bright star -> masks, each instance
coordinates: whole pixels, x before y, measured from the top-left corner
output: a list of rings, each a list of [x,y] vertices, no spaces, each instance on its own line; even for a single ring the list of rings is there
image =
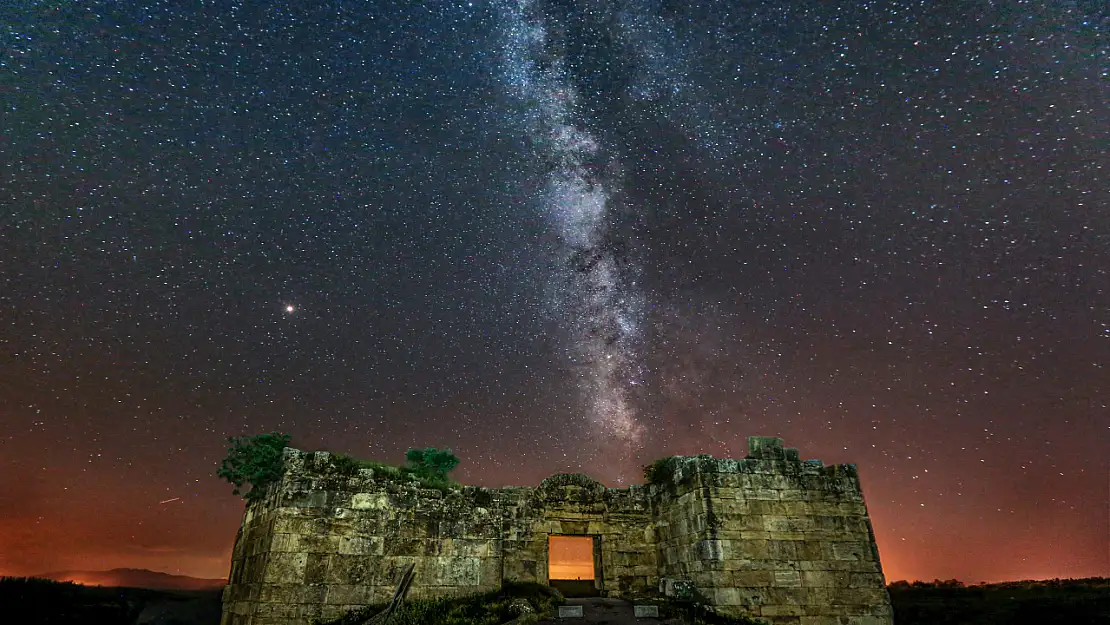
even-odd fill
[[[285,312],[289,313],[293,313],[295,311],[295,307],[292,305],[286,305],[285,310]]]

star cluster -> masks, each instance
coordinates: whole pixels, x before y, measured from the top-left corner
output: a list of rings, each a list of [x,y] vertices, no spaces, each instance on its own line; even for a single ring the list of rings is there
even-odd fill
[[[590,473],[611,485],[640,482],[640,466],[668,453],[744,456],[746,435],[778,435],[810,458],[858,464],[888,578],[1001,579],[1106,575],[1110,430],[1110,157],[1110,26],[1101,2],[714,2],[555,0],[189,3],[23,2],[0,11],[0,394],[0,575],[132,565],[208,577],[224,576],[243,505],[214,474],[228,436],[286,430],[298,446],[399,463],[410,446],[450,446],[463,461],[454,477],[469,484],[532,484],[558,470]]]

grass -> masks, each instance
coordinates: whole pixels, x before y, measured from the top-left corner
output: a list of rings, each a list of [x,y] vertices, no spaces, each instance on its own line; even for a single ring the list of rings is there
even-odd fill
[[[537,618],[551,611],[564,600],[558,591],[548,586],[534,583],[505,583],[500,590],[463,597],[408,601],[390,618],[389,625],[500,625],[516,617],[509,610],[509,604],[515,599],[522,598],[527,600],[534,609]],[[352,612],[339,619],[317,624],[322,625],[351,625],[359,623],[384,609],[384,604]]]

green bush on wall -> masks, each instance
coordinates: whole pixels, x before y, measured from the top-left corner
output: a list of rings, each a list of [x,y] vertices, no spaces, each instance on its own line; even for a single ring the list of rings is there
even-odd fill
[[[356,477],[361,469],[369,469],[373,470],[377,479],[384,479],[403,483],[409,480],[414,480],[420,487],[438,490],[445,492],[458,486],[444,474],[414,468],[407,466],[399,467],[374,461],[357,459],[344,454],[330,454],[329,463],[325,469],[346,477]],[[459,459],[455,458],[456,465]]]
[[[649,485],[662,485],[672,483],[674,475],[675,456],[668,456],[657,460],[643,468],[645,483]]]
[[[242,494],[243,487],[249,485],[251,489],[242,495],[248,502],[260,499],[269,485],[281,479],[283,471],[282,451],[289,446],[291,438],[288,434],[274,432],[260,435],[228,438],[231,446],[216,474],[235,485],[233,493],[237,495]],[[344,454],[329,454],[327,464],[315,469],[341,476],[356,477],[361,469],[372,469],[378,476],[399,481],[415,480],[420,487],[446,491],[458,487],[446,475],[461,462],[450,450],[431,447],[420,449],[410,449],[406,454],[407,465],[399,467],[373,461],[357,459]]]
[[[276,432],[248,437],[229,437],[228,441],[232,444],[216,474],[232,483],[235,487],[233,494],[240,495],[243,485],[250,485],[251,489],[243,495],[245,500],[252,501],[259,499],[264,495],[266,487],[281,478],[283,469],[282,460],[282,452],[291,440],[290,435]]]
[[[433,447],[421,449],[410,449],[406,454],[407,465],[416,472],[445,480],[448,473],[456,467],[460,461],[449,449],[439,450]]]

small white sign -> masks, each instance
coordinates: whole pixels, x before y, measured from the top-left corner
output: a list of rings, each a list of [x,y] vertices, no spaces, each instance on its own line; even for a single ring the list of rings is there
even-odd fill
[[[658,606],[654,605],[634,605],[634,616],[637,618],[659,618],[659,613]]]
[[[558,617],[562,619],[565,618],[583,618],[584,613],[582,605],[564,605],[562,606],[558,606]]]

